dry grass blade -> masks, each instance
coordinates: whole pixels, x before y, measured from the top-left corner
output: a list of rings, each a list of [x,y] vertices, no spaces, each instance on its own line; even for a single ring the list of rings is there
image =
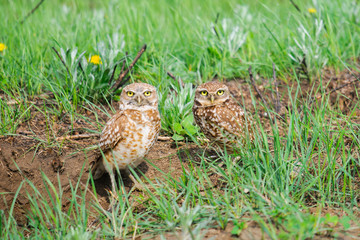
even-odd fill
[[[279,113],[281,108],[281,103],[279,97],[278,83],[276,75],[275,65],[273,62],[273,78],[275,86],[276,93],[276,97],[275,108],[276,113]]]
[[[157,140],[162,141],[169,141],[173,139],[171,137],[159,136],[158,136]]]
[[[295,4],[293,0],[290,0],[291,4],[296,8],[297,12],[298,10],[301,14],[301,11],[297,4]]]
[[[255,83],[252,71],[252,67],[250,66],[248,69],[249,74],[250,78],[250,81],[253,87],[260,97],[264,104],[267,109],[268,107],[267,103],[259,89],[257,87]]]
[[[177,79],[171,72],[167,72],[167,75],[175,81],[177,81]],[[185,85],[181,78],[178,78],[178,81],[181,86],[184,87]]]
[[[40,2],[26,15],[20,23],[21,24],[23,24],[29,16],[31,16],[40,6],[45,0],[40,0]]]
[[[69,76],[71,76],[69,69],[64,61],[57,50],[56,51],[55,47],[52,47],[53,50],[56,54],[62,63],[65,67]]]
[[[113,80],[114,76],[117,66],[116,64],[113,69],[113,71],[108,83],[111,84],[112,80]]]
[[[306,75],[306,79],[310,82],[311,79],[309,74],[307,65],[306,60],[305,54],[302,60],[300,65],[301,67],[301,71]]]
[[[325,93],[327,95],[339,90],[357,81],[360,81],[360,76],[355,76],[355,79],[351,80],[351,81],[340,86]]]
[[[138,53],[133,61],[125,71],[121,72],[116,82],[111,88],[113,92],[120,88],[123,84],[123,81],[125,77],[132,69],[136,63],[140,58],[145,51],[146,51],[147,46],[145,43]]]
[[[57,136],[56,141],[69,140],[81,139],[90,138],[96,138],[100,137],[100,134],[79,134],[75,135],[72,135],[68,136],[58,137]],[[172,139],[171,137],[161,136],[159,136],[158,139],[160,141],[168,141]]]
[[[56,141],[69,140],[82,139],[96,137],[100,137],[100,134],[76,134],[78,135],[74,135],[62,137],[58,137],[57,136]]]

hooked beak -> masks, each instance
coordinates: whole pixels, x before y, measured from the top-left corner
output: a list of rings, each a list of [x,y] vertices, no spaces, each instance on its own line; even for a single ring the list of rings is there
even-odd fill
[[[141,97],[139,96],[138,95],[137,100],[137,101],[140,106],[141,101]]]
[[[212,104],[214,101],[214,96],[212,94],[210,99],[211,101]]]

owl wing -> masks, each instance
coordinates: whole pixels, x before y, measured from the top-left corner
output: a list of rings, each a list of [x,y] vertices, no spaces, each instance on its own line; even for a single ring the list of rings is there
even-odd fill
[[[126,122],[128,121],[127,117],[123,111],[119,111],[107,122],[101,134],[101,137],[99,142],[99,146],[102,152],[106,152],[106,151],[114,148],[119,141],[123,138],[122,134],[125,128]]]
[[[101,134],[101,137],[99,142],[99,146],[102,152],[98,152],[94,162],[92,164],[91,171],[95,180],[100,178],[106,170],[103,161],[102,162],[103,157],[103,153],[115,147],[117,143],[123,139],[122,132],[124,131],[127,120],[127,117],[123,111],[119,111],[107,122]]]
[[[246,130],[251,131],[250,124],[250,120],[245,118],[245,114],[243,109],[235,102],[231,99],[227,104],[221,105],[218,110],[218,116],[220,121],[214,122],[217,126],[223,129],[229,133],[239,137],[243,137]]]

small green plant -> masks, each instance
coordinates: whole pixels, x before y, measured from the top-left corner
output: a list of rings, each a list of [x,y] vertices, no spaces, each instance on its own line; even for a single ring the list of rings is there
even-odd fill
[[[231,229],[231,234],[234,235],[239,236],[243,230],[247,228],[247,226],[246,222],[240,221],[242,222],[234,221],[234,226],[232,230]]]
[[[351,225],[351,218],[345,215],[343,217],[339,219],[339,223],[341,223],[345,231],[349,229],[350,229]]]
[[[61,47],[59,52],[54,48],[53,48],[56,54],[55,60],[50,75],[54,82],[50,81],[45,81],[45,86],[57,95],[61,102],[67,101],[72,103],[75,107],[86,99],[95,102],[109,95],[108,91],[114,82],[115,81],[114,76],[115,65],[118,65],[122,61],[126,61],[118,56],[123,53],[124,42],[123,35],[120,39],[117,33],[111,39],[109,36],[109,41],[106,45],[104,42],[99,42],[95,54],[90,54],[85,51],[79,52],[78,48],[71,49],[69,48],[65,50]]]
[[[171,83],[169,89],[164,92],[160,94],[160,109],[162,124],[162,128],[166,131],[172,135],[173,139],[178,141],[183,140],[185,136],[193,137],[198,131],[198,127],[195,125],[192,112],[192,107],[195,90],[191,83],[187,83],[183,86],[180,84],[176,85]]]

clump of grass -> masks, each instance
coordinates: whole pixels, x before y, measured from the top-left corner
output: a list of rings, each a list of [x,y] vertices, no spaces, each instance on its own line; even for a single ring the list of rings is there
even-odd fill
[[[27,102],[27,98],[19,99],[15,97],[9,97],[13,95],[8,94],[9,98],[3,98],[5,99],[0,98],[0,135],[10,134],[14,134],[19,124],[23,121],[25,121],[30,118],[30,109],[32,108],[32,104]]]
[[[172,135],[173,139],[178,141],[184,140],[184,136],[188,136],[192,137],[198,132],[198,128],[194,125],[194,121],[192,113],[192,106],[195,90],[191,83],[187,83],[183,86],[180,84],[170,84],[170,89],[160,95],[160,109],[162,124],[162,128],[166,131]]]
[[[124,54],[123,49],[125,44],[122,37],[115,33],[111,39],[108,35],[108,43],[99,42],[95,54],[90,54],[85,51],[80,53],[77,48],[64,50],[62,47],[59,52],[54,48],[55,54],[55,60],[52,69],[53,71],[49,73],[49,78],[44,84],[48,89],[55,93],[61,104],[67,102],[76,107],[80,104],[84,102],[84,99],[88,99],[94,102],[100,100],[109,95],[108,91],[115,81],[114,76],[115,66],[120,64],[124,59],[120,57],[120,54]],[[67,109],[66,105],[63,106]]]

